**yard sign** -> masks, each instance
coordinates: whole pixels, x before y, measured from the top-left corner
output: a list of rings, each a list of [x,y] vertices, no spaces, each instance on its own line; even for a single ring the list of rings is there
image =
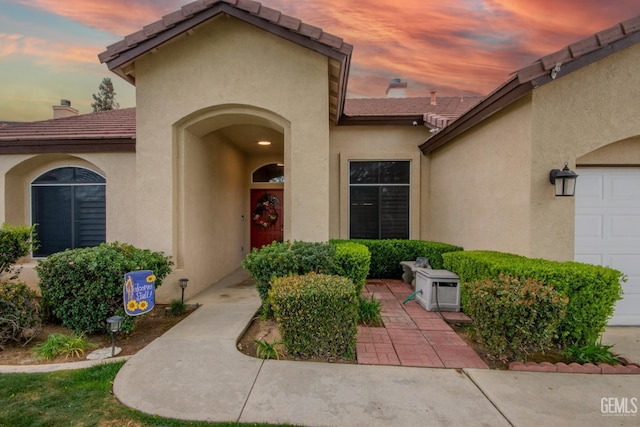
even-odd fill
[[[152,271],[147,270],[126,273],[124,276],[123,294],[125,313],[130,316],[135,316],[147,313],[152,310],[155,304],[155,282],[156,278]]]

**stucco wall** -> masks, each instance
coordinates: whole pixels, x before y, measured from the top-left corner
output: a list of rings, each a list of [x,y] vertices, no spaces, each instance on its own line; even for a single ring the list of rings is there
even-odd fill
[[[177,285],[178,273],[184,273],[185,266],[202,266],[198,268],[191,268],[187,276],[190,280],[186,296],[196,294],[217,279],[206,266],[218,264],[239,266],[243,257],[244,225],[242,216],[247,209],[247,198],[245,192],[247,185],[247,177],[245,173],[245,157],[240,151],[215,133],[209,134],[202,139],[185,132],[184,167],[184,181],[179,202],[183,210],[180,227],[183,231],[179,245],[183,248],[176,259],[175,273],[158,291],[158,299],[170,299],[179,289]]]
[[[409,125],[404,127],[396,126],[344,126],[331,128],[330,171],[330,238],[348,238],[349,214],[348,198],[349,190],[349,160],[411,160],[410,238],[419,239],[421,235],[421,217],[420,213],[421,199],[424,189],[421,177],[422,163],[424,158],[417,146],[426,139],[428,132],[425,127],[414,127]]]
[[[80,154],[8,155],[0,156],[0,170],[6,171],[0,178],[0,184],[4,190],[4,198],[0,200],[0,213],[2,220],[15,225],[22,224],[31,225],[31,182],[43,173],[55,168],[70,166],[87,168],[106,178],[106,240],[134,243],[136,235],[135,222],[131,220],[136,208],[135,175],[135,153],[93,153],[91,154]],[[37,275],[33,269],[36,261],[26,258],[21,278],[35,289],[37,285]]]
[[[177,235],[189,228],[181,228],[179,201],[186,197],[179,192],[189,190],[180,180],[180,171],[187,171],[182,157],[191,155],[180,145],[186,143],[187,121],[197,128],[196,137],[205,140],[206,134],[226,125],[220,121],[204,119],[233,110],[248,115],[254,114],[277,117],[269,123],[276,123],[284,132],[285,190],[285,238],[314,241],[327,240],[329,235],[329,183],[328,61],[326,57],[232,18],[221,16],[199,27],[190,35],[183,36],[136,60],[137,113],[137,186],[140,196],[137,220],[139,245],[171,254],[181,261],[180,268],[167,283],[177,280],[179,275],[208,277],[212,281],[239,267],[239,262],[225,258],[229,246],[239,249],[238,238],[245,238],[244,234],[209,246],[211,263],[197,264],[187,255],[202,249],[202,242],[194,243],[201,236]],[[233,188],[248,199],[248,180],[243,189]],[[230,229],[240,214],[234,212]],[[209,202],[201,200],[192,200],[196,204]],[[221,153],[234,159],[236,154]],[[193,207],[197,211],[203,211],[203,207]],[[219,209],[228,209],[222,204]]]
[[[531,195],[531,234],[537,237],[531,241],[531,256],[563,260],[573,260],[575,211],[573,198],[558,198],[554,196],[548,180],[550,169],[562,167],[566,161],[574,171],[577,159],[585,156],[591,164],[613,164],[615,158],[626,164],[638,162],[637,138],[640,133],[640,121],[637,116],[640,109],[640,75],[637,70],[640,53],[640,45],[635,45],[558,79],[535,90],[533,94],[532,136]],[[596,150],[619,141],[627,141],[600,151]],[[579,177],[576,185],[580,185]]]
[[[640,56],[640,45],[635,45],[567,75],[562,75],[491,117],[440,149],[431,154],[428,171],[431,183],[430,214],[428,237],[460,245],[468,249],[491,249],[556,260],[573,260],[575,211],[573,198],[555,197],[548,173],[553,169],[561,169],[566,161],[573,171],[576,165],[638,165],[640,160],[639,148],[640,122],[637,117],[640,110],[640,75],[636,72]]]
[[[640,166],[640,136],[636,136],[622,141],[616,142],[579,157],[576,162],[578,166],[614,166],[618,165],[627,166]]]
[[[423,172],[429,176],[430,186],[430,196],[426,208],[429,213],[428,229],[422,235],[427,239],[460,245],[467,249],[485,249],[498,250],[528,255],[530,239],[529,230],[529,190],[531,154],[530,149],[531,130],[528,124],[531,119],[531,105],[528,97],[511,105],[445,146],[431,153],[428,169]]]

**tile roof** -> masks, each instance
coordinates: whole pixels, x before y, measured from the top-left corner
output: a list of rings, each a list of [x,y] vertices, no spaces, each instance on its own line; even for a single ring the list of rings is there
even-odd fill
[[[99,54],[99,58],[102,63],[109,62],[149,40],[161,35],[179,24],[191,22],[188,28],[181,29],[180,33],[221,13],[232,14],[234,10],[249,14],[268,23],[273,24],[286,30],[312,40],[331,49],[344,54],[351,54],[352,46],[346,43],[339,37],[325,32],[320,28],[307,24],[296,18],[283,14],[276,10],[267,7],[258,2],[251,0],[198,0],[184,6],[180,9],[169,14],[138,31],[127,36],[122,40],[107,47],[107,50]],[[151,49],[144,49],[145,52]]]
[[[381,116],[388,117],[421,116],[423,121],[428,123],[434,127],[443,127],[445,122],[451,122],[470,109],[484,98],[475,96],[473,97],[437,97],[435,105],[431,103],[431,97],[395,98],[369,98],[347,99],[345,103],[344,113],[348,118],[357,117],[370,117]]]
[[[558,70],[554,78],[561,74],[563,67],[567,64],[575,61],[582,57],[608,47],[617,41],[625,38],[640,31],[640,16],[633,18],[617,24],[607,29],[591,35],[581,40],[543,57],[526,67],[520,69],[515,73],[520,83],[528,82],[542,76],[550,75],[553,69],[559,64]]]
[[[17,123],[10,126],[0,127],[0,154],[35,152],[92,151],[134,151],[136,134],[136,108],[131,108],[121,109],[27,123]],[[383,117],[385,123],[397,122],[404,117],[420,117],[434,127],[443,127],[443,121],[452,121],[480,101],[482,97],[438,97],[435,105],[431,105],[431,98],[390,98],[346,99],[345,104],[345,113],[351,118],[376,118]],[[363,120],[365,124],[380,124],[374,120]]]
[[[174,38],[221,14],[231,16],[324,55],[329,58],[329,113],[331,120],[337,122],[342,115],[351,56],[353,47],[341,38],[326,32],[320,28],[307,24],[296,18],[284,14],[252,0],[198,0],[184,6],[180,9],[165,16],[161,19],[145,26],[140,30],[109,46],[98,56],[101,63],[106,63],[109,69],[135,85],[135,59]]]
[[[0,154],[33,152],[90,151],[131,151],[135,150],[136,121],[135,108],[121,109],[27,123],[0,128]]]
[[[423,153],[427,154],[439,148],[484,120],[537,88],[640,42],[640,16],[636,16],[590,36],[543,57],[529,65],[516,71],[510,79],[501,85],[476,105],[456,119],[448,123],[419,146]]]

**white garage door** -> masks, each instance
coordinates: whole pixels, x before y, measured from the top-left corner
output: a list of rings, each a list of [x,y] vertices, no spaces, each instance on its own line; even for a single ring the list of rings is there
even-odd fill
[[[579,175],[576,186],[575,261],[609,266],[625,273],[629,280],[623,284],[624,297],[616,305],[614,316],[609,323],[613,325],[640,325],[640,168],[581,168],[576,171]]]

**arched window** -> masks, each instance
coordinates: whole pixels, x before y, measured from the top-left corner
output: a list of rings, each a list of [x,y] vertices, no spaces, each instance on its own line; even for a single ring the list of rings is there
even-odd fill
[[[36,225],[36,230],[39,248],[33,252],[35,257],[43,257],[67,249],[96,246],[105,241],[106,235],[106,214],[105,191],[106,182],[105,178],[96,173],[84,168],[76,167],[62,167],[46,172],[33,181],[31,186],[32,214],[32,223]]]
[[[252,178],[252,182],[257,183],[279,183],[284,182],[284,165],[276,163],[272,163],[263,166],[258,169],[253,173]]]

